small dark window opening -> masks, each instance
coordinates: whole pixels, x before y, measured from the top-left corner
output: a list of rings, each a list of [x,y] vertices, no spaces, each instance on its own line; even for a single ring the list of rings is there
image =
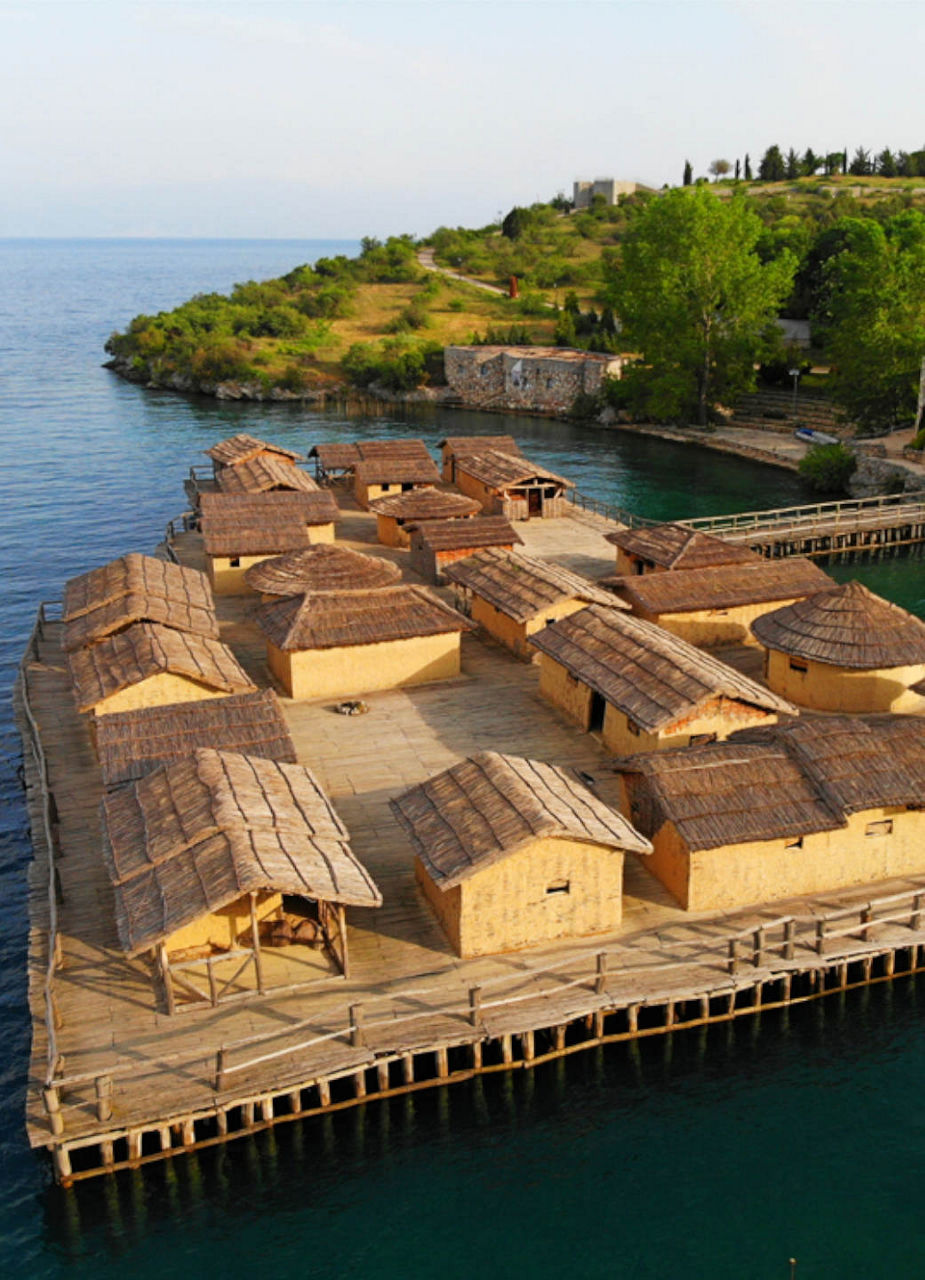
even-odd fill
[[[864,832],[868,836],[879,836],[892,834],[893,828],[893,819],[887,819],[868,823]]]
[[[802,849],[804,842],[803,837],[799,837],[794,839],[786,841],[784,846],[785,850]]]
[[[789,666],[791,670],[801,673],[806,673],[808,670],[808,664],[801,660],[791,657],[789,661]]]
[[[640,728],[634,721],[627,717],[626,720],[627,731],[634,736],[638,736],[640,733]]]
[[[401,491],[406,492],[414,488],[413,482],[403,482],[401,485]]]
[[[232,557],[230,560],[230,567],[240,567],[240,557]]]
[[[551,883],[547,886],[546,893],[547,896],[558,894],[570,894],[570,881],[566,880],[558,880]]]

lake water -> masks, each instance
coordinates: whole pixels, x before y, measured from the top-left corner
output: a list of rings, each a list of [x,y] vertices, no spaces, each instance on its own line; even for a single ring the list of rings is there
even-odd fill
[[[925,1063],[921,984],[905,981],[734,1028],[576,1057],[545,1068],[278,1130],[250,1141],[62,1192],[51,1184],[47,1164],[25,1146],[22,1116],[29,1033],[25,996],[27,824],[17,774],[20,752],[8,702],[14,675],[39,600],[58,598],[64,579],[131,549],[149,551],[184,504],[181,479],[205,447],[241,429],[305,450],[317,441],[369,435],[422,435],[433,445],[444,433],[512,432],[529,452],[594,496],[659,519],[799,503],[807,497],[795,476],[707,451],[542,420],[425,410],[350,418],[296,407],[229,404],[152,392],[122,382],[101,368],[105,337],[137,313],[171,307],[191,295],[275,275],[322,254],[356,251],[353,243],[257,241],[0,241],[0,426],[3,438],[0,637],[0,1277],[78,1277],[242,1274],[252,1268],[282,1276],[390,1278],[498,1276],[787,1278],[794,1255],[799,1279],[916,1276],[925,1271],[925,1233],[916,1190],[925,1150],[920,1081]],[[914,553],[835,568],[925,616],[925,561]]]

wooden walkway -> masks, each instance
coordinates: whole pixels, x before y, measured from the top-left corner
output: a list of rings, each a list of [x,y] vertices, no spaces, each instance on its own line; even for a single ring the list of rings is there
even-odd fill
[[[60,648],[60,623],[48,621],[24,667],[16,708],[24,734],[28,798],[36,853],[30,875],[30,998],[34,1031],[27,1109],[29,1141],[54,1151],[57,1177],[65,1182],[228,1139],[272,1123],[554,1056],[595,1043],[740,1016],[768,1002],[768,984],[785,984],[787,1000],[820,994],[830,970],[843,985],[893,970],[897,948],[906,948],[905,969],[925,961],[924,885],[904,881],[877,888],[886,906],[870,907],[870,889],[730,915],[683,913],[638,859],[628,858],[624,926],[611,935],[464,962],[454,955],[414,884],[409,844],[388,809],[388,798],[471,752],[489,747],[576,767],[591,776],[602,800],[615,801],[615,781],[598,741],[561,718],[538,694],[537,670],[493,644],[467,635],[459,680],[366,696],[370,714],[356,718],[334,715],[328,702],[282,702],[300,759],[317,773],[350,830],[352,846],[384,891],[382,909],[349,911],[351,978],[328,972],[314,953],[295,946],[267,953],[271,985],[312,982],[300,990],[260,996],[241,985],[236,1003],[167,1015],[146,960],[127,961],[117,950],[111,889],[101,856],[98,808],[102,784],[85,722],[76,713]],[[527,549],[589,573],[613,567],[602,521],[591,519],[533,522],[525,526]],[[270,683],[250,597],[219,598],[222,633],[260,685]],[[341,524],[340,541],[370,550],[373,517],[351,511]],[[201,539],[190,533],[177,540],[180,560],[201,565]],[[58,888],[56,945],[48,893],[50,870],[47,816]],[[31,715],[42,751],[32,753]],[[405,566],[407,552],[381,550]]]
[[[798,555],[811,557],[850,552],[881,550],[925,542],[925,496],[910,499],[907,494],[856,500],[839,501],[714,517],[702,517],[679,522],[691,528],[716,535],[728,541],[745,545],[768,558]]]

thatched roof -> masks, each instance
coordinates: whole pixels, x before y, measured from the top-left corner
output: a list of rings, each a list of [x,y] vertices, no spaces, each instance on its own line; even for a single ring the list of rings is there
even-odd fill
[[[433,552],[457,551],[472,548],[508,548],[522,544],[522,539],[504,517],[476,517],[463,520],[458,519],[415,521],[406,526],[423,546]]]
[[[410,585],[401,585],[365,593],[344,593],[290,598],[264,604],[255,612],[256,620],[266,636],[280,650],[291,651],[345,647],[469,630],[472,624],[424,588]]]
[[[405,521],[422,521],[441,520],[474,516],[482,509],[479,501],[461,494],[430,488],[421,488],[376,499],[370,503],[370,508],[377,516],[382,515]]]
[[[925,663],[925,622],[870,591],[857,580],[825,590],[763,616],[752,624],[753,635],[766,647],[803,658],[840,667],[859,670],[877,670]]]
[[[797,710],[790,703],[717,659],[653,623],[596,604],[558,621],[531,636],[533,646],[566,668],[578,680],[600,694],[646,732],[655,732],[718,696],[776,713],[795,714]]]
[[[309,450],[309,458],[316,458],[324,470],[330,471],[337,470],[351,470],[361,458],[356,444],[352,442],[332,442],[316,445]]]
[[[318,492],[319,486],[309,475],[292,463],[284,462],[274,457],[258,456],[233,466],[221,468],[217,476],[217,485],[220,492],[228,494],[258,494],[279,490],[288,490],[306,492]]]
[[[437,484],[440,480],[440,475],[434,461],[429,457],[401,456],[395,457],[387,455],[363,460],[357,463],[354,469],[355,480],[360,485],[383,484]]]
[[[920,718],[907,716],[853,717],[805,717],[776,725],[742,730],[723,743],[636,755],[617,763],[618,771],[637,775],[642,782],[634,797],[632,819],[647,835],[653,835],[665,820],[673,822],[690,850],[707,849],[737,843],[790,838],[843,827],[850,813],[890,806],[921,805],[925,789],[925,751]]]
[[[367,555],[330,543],[321,543],[283,556],[259,562],[244,573],[245,581],[253,591],[282,596],[358,591],[367,592],[395,584],[401,578],[401,569],[391,561],[378,556]]]
[[[538,838],[556,837],[642,853],[651,853],[651,845],[619,814],[609,809],[568,771],[542,762],[487,751],[474,755],[392,800],[389,805],[410,836],[416,852],[433,880],[445,891]]]
[[[444,566],[442,571],[447,580],[464,587],[516,621],[522,623],[531,621],[549,607],[565,600],[572,599],[618,608],[622,605],[609,593],[601,589],[594,583],[563,567],[530,557],[520,552],[490,548],[476,553],[461,561]]]
[[[678,523],[666,523],[644,528],[619,530],[605,535],[606,539],[629,554],[669,569],[697,569],[722,564],[756,562],[760,557],[747,547],[728,543],[715,536],[697,531]]]
[[[191,756],[199,746],[237,752],[297,764],[297,755],[276,696],[270,689],[188,703],[179,703],[99,716],[95,722],[96,747],[105,786],[113,786],[140,778],[165,764]]]
[[[491,449],[486,449],[480,452],[467,453],[457,457],[456,466],[457,470],[473,477],[492,489],[503,489],[530,482],[549,482],[573,488],[570,481],[520,455]]]
[[[489,450],[494,450],[511,455],[520,455],[521,451],[514,437],[507,435],[489,435],[479,436],[449,436],[439,441],[437,447],[448,452],[452,457],[470,453],[479,453]]]
[[[239,433],[218,443],[205,452],[211,458],[221,466],[234,466],[250,460],[259,454],[268,452],[290,460],[302,459],[304,455],[277,445],[260,440],[245,433]]]
[[[280,554],[310,546],[308,526],[330,524],[340,517],[334,496],[326,490],[314,493],[279,492],[256,495],[202,494],[202,530],[205,550],[208,555],[231,556],[254,554]]]
[[[69,581],[64,592],[64,626],[62,643],[66,653],[91,644],[136,622],[147,621],[160,623],[178,630],[218,639],[219,634],[211,591],[206,574],[151,557],[130,553],[113,562]]]
[[[116,919],[122,948],[130,955],[146,950],[202,915],[218,910],[250,892],[282,892],[333,902],[365,906],[381,905],[382,897],[372,879],[350,851],[347,832],[313,774],[303,767],[230,752],[199,748],[192,757],[165,766],[130,786],[103,798],[104,851],[115,890]]]
[[[600,583],[611,585],[631,606],[653,614],[679,613],[719,608],[727,608],[799,597],[827,589],[833,581],[812,562],[803,558],[789,558],[778,560],[760,560],[753,564],[720,565],[709,568],[601,579]]]
[[[404,439],[322,443],[315,446],[309,451],[309,457],[316,457],[324,470],[351,470],[362,460],[388,459],[393,460],[420,458],[430,460],[430,453],[423,439]]]
[[[78,709],[82,712],[90,710],[105,698],[153,676],[166,673],[189,678],[207,689],[229,693],[248,691],[255,687],[228,648],[218,640],[178,630],[151,622],[137,622],[92,644],[68,653],[68,663]]]

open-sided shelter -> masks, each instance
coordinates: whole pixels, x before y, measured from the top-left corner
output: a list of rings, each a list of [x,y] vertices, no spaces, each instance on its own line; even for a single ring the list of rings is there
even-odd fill
[[[148,621],[217,640],[219,632],[212,595],[207,577],[202,572],[138,553],[129,553],[113,561],[70,580],[65,585],[63,605],[63,647],[67,653],[97,642],[137,622]]]
[[[248,955],[255,965],[258,990],[263,990],[261,930],[285,914],[284,894],[313,904],[326,949],[345,974],[348,968],[345,906],[380,906],[382,898],[374,882],[350,849],[348,833],[313,774],[303,767],[231,752],[199,748],[191,757],[168,764],[131,785],[103,795],[104,852],[114,888],[116,920],[121,947],[130,957],[147,951],[156,954],[169,1010],[173,1011],[172,961],[194,954],[235,951]]]
[[[366,458],[356,464],[354,471],[354,495],[357,503],[367,510],[372,502],[387,495],[434,487],[439,483],[440,477],[436,465],[429,455],[425,457],[382,457]]]
[[[514,437],[507,435],[483,435],[479,436],[449,436],[438,442],[438,447],[441,451],[443,481],[450,483],[456,483],[456,474],[455,461],[457,457],[469,453],[479,453],[488,450],[495,450],[511,455],[519,455],[521,451]]]
[[[311,595],[289,598],[260,606],[255,617],[267,640],[268,665],[289,696],[298,699],[351,695],[450,678],[460,674],[460,636],[472,624],[421,586],[398,585],[370,592]]]
[[[919,716],[803,717],[766,728],[744,730],[723,743],[636,755],[618,762],[623,792],[621,809],[652,842],[654,851],[647,865],[686,909],[723,910],[925,872],[925,743]]]
[[[480,516],[470,519],[431,520],[413,523],[409,528],[410,550],[410,566],[427,581],[438,584],[444,581],[443,568],[467,558],[478,552],[491,549],[506,553],[523,542],[508,520],[500,516]]]
[[[479,500],[486,515],[499,514],[508,519],[524,520],[534,517],[560,517],[566,513],[566,490],[572,486],[571,482],[522,456],[491,449],[457,456],[455,466],[457,487],[464,493]]]
[[[304,455],[296,451],[255,438],[246,433],[239,433],[222,441],[205,451],[207,456],[212,459],[216,477],[222,468],[239,465],[257,459],[272,459],[287,465],[294,465],[296,461],[304,459]]]
[[[519,657],[531,658],[535,651],[530,638],[548,624],[595,603],[611,608],[622,606],[612,595],[592,582],[563,567],[528,556],[518,551],[489,548],[443,568],[444,576],[456,589],[458,607]]]
[[[751,631],[766,650],[765,677],[770,687],[803,706],[817,710],[850,712],[917,711],[925,709],[925,702],[914,685],[925,676],[925,622],[871,592],[858,581],[851,581],[768,613],[755,621]]]
[[[192,756],[197,748],[206,747],[297,764],[295,748],[273,690],[257,690],[193,704],[178,703],[115,713],[101,717],[95,723],[96,748],[105,786],[114,786],[136,780],[171,762]]]
[[[370,509],[377,517],[377,537],[381,544],[394,547],[406,547],[410,545],[409,525],[430,521],[444,521],[470,518],[481,512],[481,504],[476,500],[460,494],[432,488],[419,488],[370,502]]]
[[[329,482],[352,479],[356,465],[363,460],[386,459],[394,461],[404,459],[430,459],[430,454],[424,440],[416,438],[386,440],[370,440],[351,442],[334,442],[317,444],[309,452],[309,457],[315,460],[316,475],[320,482]]]
[[[261,593],[266,598],[351,592],[369,592],[393,585],[401,579],[401,569],[390,560],[354,551],[336,544],[322,543],[282,556],[260,562],[246,571],[245,580],[250,589]]]
[[[311,493],[279,492],[256,495],[202,494],[201,503],[202,512],[201,525],[209,576],[216,594],[233,594],[246,591],[245,573],[247,569],[263,560],[318,543],[333,542],[339,513],[335,499],[327,490]]]
[[[218,492],[229,494],[259,494],[278,491],[317,492],[319,487],[311,476],[297,466],[269,455],[256,457],[232,466],[222,468],[217,474],[216,483]]]
[[[227,646],[212,638],[178,630],[157,623],[141,622],[67,654],[67,659],[76,701],[80,713],[92,712],[98,717],[137,708],[223,697],[228,694],[250,691],[255,687]]]
[[[605,749],[618,755],[720,739],[749,725],[773,722],[779,714],[796,714],[793,705],[723,662],[652,623],[598,604],[572,613],[532,635],[532,645],[540,654],[540,692],[585,730],[600,731]]]
[[[638,616],[656,623],[693,644],[708,647],[754,643],[750,628],[755,619],[766,613],[831,586],[833,580],[813,563],[803,557],[777,560],[759,560],[755,563],[726,564],[700,569],[600,579]]]
[[[568,771],[540,762],[488,751],[474,755],[392,800],[392,810],[409,835],[415,851],[415,872],[418,883],[458,955],[465,957],[510,951],[554,940],[612,931],[621,926],[624,852],[649,853],[652,847],[626,820],[606,806]]]
[[[640,575],[658,571],[698,569],[724,564],[755,563],[761,558],[747,547],[726,542],[719,537],[698,531],[679,523],[664,523],[651,526],[632,529],[622,529],[605,535],[607,540],[616,546],[616,573],[620,575]]]

